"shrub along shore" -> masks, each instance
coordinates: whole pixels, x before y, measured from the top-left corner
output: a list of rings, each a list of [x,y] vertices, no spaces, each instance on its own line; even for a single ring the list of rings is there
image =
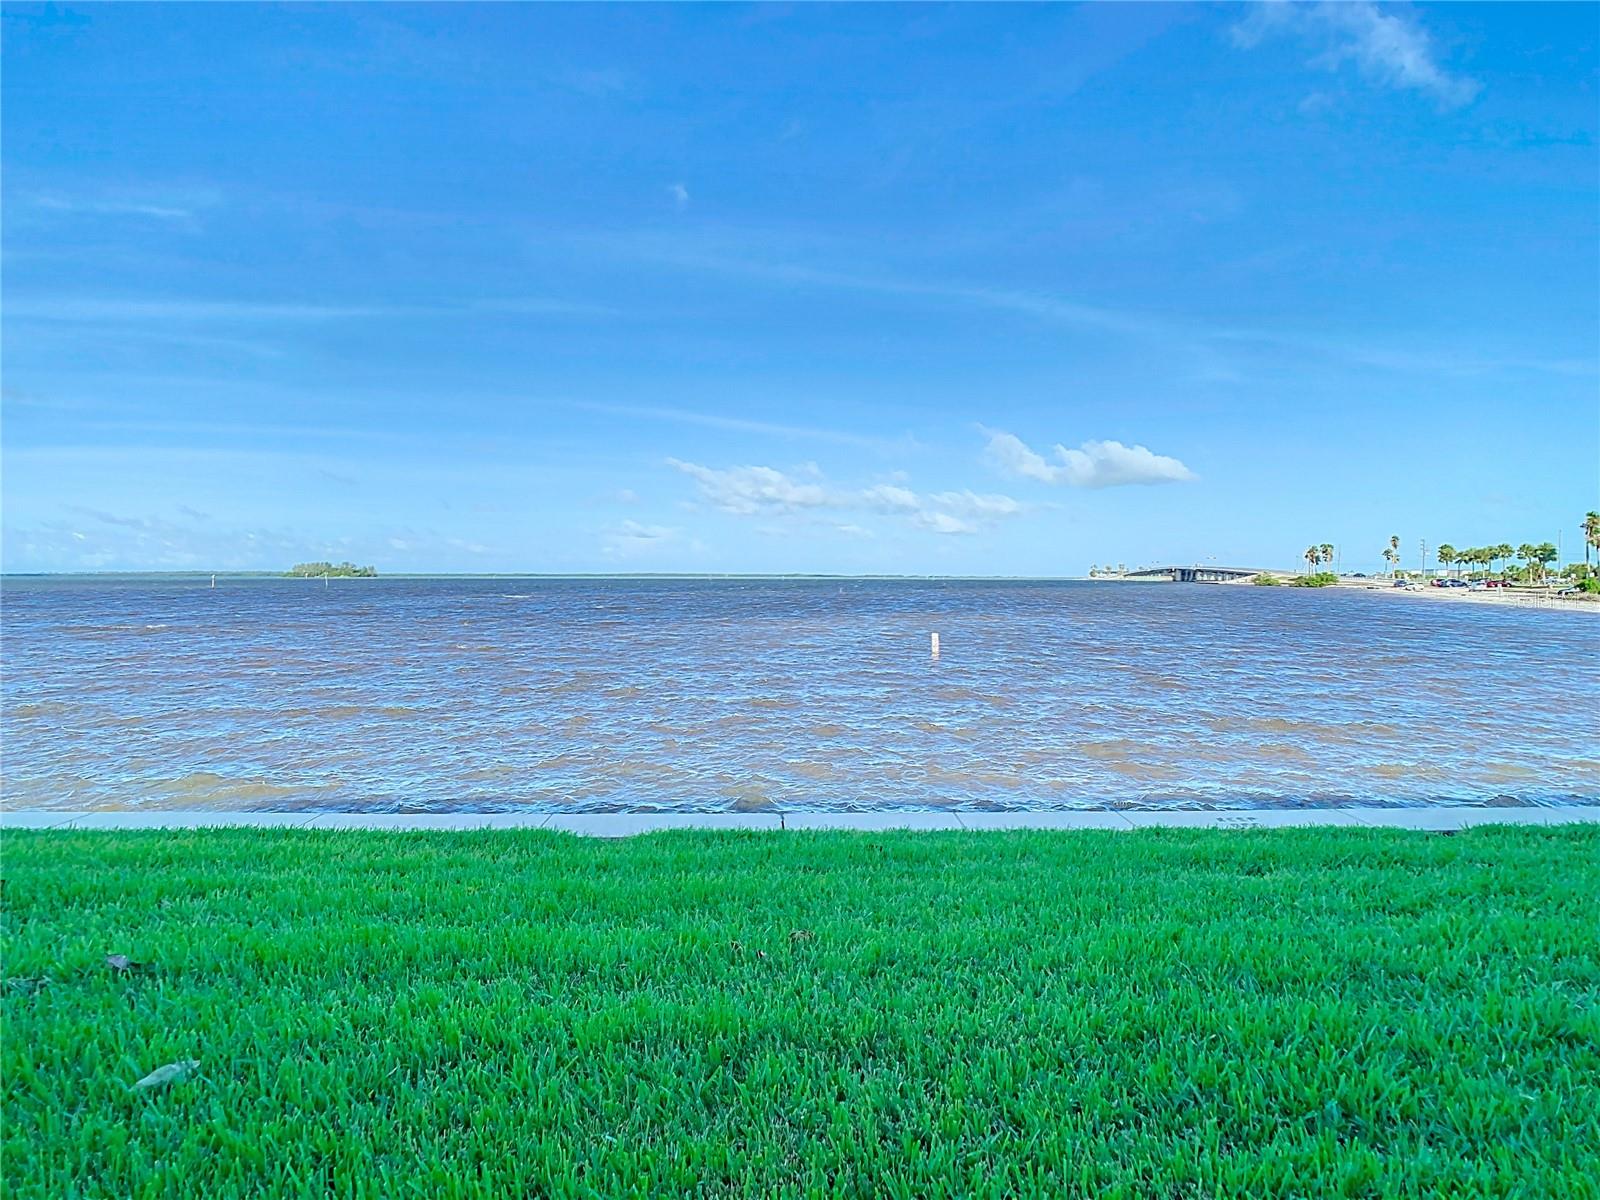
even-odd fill
[[[945,834],[674,833],[603,842],[521,830],[439,834],[232,829],[177,832],[6,832],[3,843],[4,1193],[11,1196],[1187,1196],[1507,1194],[1593,1196],[1600,1124],[1600,827],[1477,828],[1452,836],[1362,829]]]

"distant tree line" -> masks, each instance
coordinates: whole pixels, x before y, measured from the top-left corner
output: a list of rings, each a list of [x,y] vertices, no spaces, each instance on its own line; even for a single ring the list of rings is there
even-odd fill
[[[373,566],[358,566],[348,562],[336,563],[322,562],[296,564],[286,575],[293,577],[358,577],[365,578],[376,577],[377,573]]]
[[[1438,561],[1444,568],[1463,567],[1469,577],[1496,576],[1520,582],[1538,583],[1548,579],[1551,565],[1557,560],[1557,547],[1551,542],[1527,543],[1514,547],[1507,543],[1475,548],[1458,549],[1447,543],[1440,545],[1437,552]],[[1520,566],[1515,563],[1514,558],[1523,560]]]
[[[1459,549],[1448,543],[1441,544],[1437,551],[1438,562],[1445,568],[1464,567],[1468,577],[1498,576],[1509,581],[1537,584],[1548,582],[1553,574],[1575,583],[1590,591],[1600,591],[1600,579],[1591,563],[1591,555],[1600,548],[1600,512],[1588,512],[1580,528],[1584,539],[1584,559],[1582,563],[1572,562],[1552,573],[1551,568],[1558,558],[1558,548],[1551,542],[1523,543],[1515,547],[1508,543],[1472,548]],[[1513,559],[1521,559],[1521,565],[1515,565]]]
[[[1551,542],[1513,544],[1501,543],[1479,547],[1459,549],[1448,543],[1440,544],[1436,552],[1438,563],[1445,568],[1464,567],[1468,578],[1500,578],[1510,582],[1540,584],[1549,582],[1553,576],[1563,578],[1588,590],[1600,592],[1600,540],[1600,512],[1587,512],[1581,527],[1584,540],[1584,559],[1582,563],[1574,562],[1556,571],[1550,570],[1558,557],[1558,548]],[[1317,568],[1334,561],[1334,546],[1324,543],[1309,546],[1303,556],[1310,570],[1296,581],[1299,586],[1324,586],[1336,578],[1332,573]],[[1391,534],[1382,553],[1389,572],[1397,576],[1409,573],[1400,571],[1400,536]],[[1277,583],[1276,579],[1257,579],[1262,583]],[[1591,555],[1595,557],[1595,565],[1591,566]]]

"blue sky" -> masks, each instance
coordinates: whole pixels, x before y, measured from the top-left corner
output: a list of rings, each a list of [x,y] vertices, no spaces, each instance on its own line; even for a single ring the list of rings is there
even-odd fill
[[[1103,562],[1196,561],[1290,566],[1308,543],[1335,542],[1348,569],[1376,568],[1389,535],[1458,545],[1561,538],[1577,558],[1581,513],[1600,504],[1600,215],[1596,5],[1354,5],[1330,6],[196,6],[4,7],[3,559],[6,570],[282,568],[305,558],[349,558],[388,570],[1073,574]]]

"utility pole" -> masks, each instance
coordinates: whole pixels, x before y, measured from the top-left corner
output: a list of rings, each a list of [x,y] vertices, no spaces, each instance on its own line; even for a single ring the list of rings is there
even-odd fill
[[[1425,539],[1419,539],[1419,566],[1424,582],[1427,578],[1427,544]]]

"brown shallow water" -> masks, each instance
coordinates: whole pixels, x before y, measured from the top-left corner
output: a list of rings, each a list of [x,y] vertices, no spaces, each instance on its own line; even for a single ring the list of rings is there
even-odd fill
[[[401,579],[332,581],[127,579],[10,577],[4,583],[3,767],[5,803],[15,806],[213,808],[683,810],[1233,806],[1600,802],[1598,622],[1560,611],[1404,603],[1359,592],[1014,581]],[[931,630],[941,632],[942,657],[929,657]]]

